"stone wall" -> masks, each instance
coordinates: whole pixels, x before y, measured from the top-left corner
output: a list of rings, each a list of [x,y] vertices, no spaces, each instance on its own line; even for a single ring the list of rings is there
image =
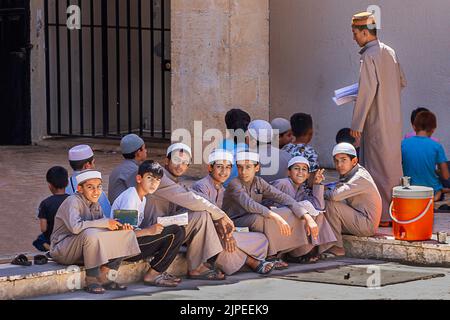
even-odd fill
[[[269,119],[269,41],[268,0],[172,0],[172,129],[186,128],[192,132],[194,121],[202,121],[204,130],[212,128],[225,129],[224,116],[229,109],[239,107],[249,112],[253,118]]]

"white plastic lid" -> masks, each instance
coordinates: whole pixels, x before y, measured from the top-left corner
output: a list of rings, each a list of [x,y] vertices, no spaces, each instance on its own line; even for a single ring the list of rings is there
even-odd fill
[[[397,198],[418,199],[426,199],[433,198],[434,196],[434,192],[433,188],[426,187],[420,186],[410,186],[409,188],[405,188],[401,186],[400,186],[393,188],[393,198]]]

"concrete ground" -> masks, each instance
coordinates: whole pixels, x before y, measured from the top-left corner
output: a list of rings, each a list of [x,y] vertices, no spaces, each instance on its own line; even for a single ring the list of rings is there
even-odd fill
[[[429,268],[406,266],[394,263],[387,263],[380,261],[375,261],[344,258],[333,261],[327,261],[312,265],[292,265],[288,271],[272,273],[271,277],[260,276],[253,273],[241,273],[230,277],[224,282],[216,282],[185,280],[177,289],[166,290],[137,284],[129,286],[127,291],[121,292],[112,292],[99,296],[88,294],[82,291],[59,295],[36,298],[39,300],[172,300],[296,300],[398,300],[402,299],[413,300],[450,300],[450,268]],[[409,271],[442,274],[446,276],[427,280],[422,280],[388,286],[378,289],[306,282],[300,282],[275,278],[273,276],[312,271],[327,268],[335,268],[341,266],[355,266],[378,266],[383,270]],[[384,276],[382,270],[380,276]]]

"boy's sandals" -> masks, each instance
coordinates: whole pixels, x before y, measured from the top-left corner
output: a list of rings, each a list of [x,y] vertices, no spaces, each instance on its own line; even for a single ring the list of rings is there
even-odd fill
[[[44,265],[48,263],[48,258],[46,256],[42,255],[38,255],[34,257],[34,264],[37,265]]]
[[[111,281],[102,285],[102,286],[105,290],[116,291],[123,291],[127,290],[127,287],[123,285],[118,284],[117,282]]]
[[[303,256],[297,257],[287,256],[287,261],[292,263],[301,264],[312,264],[316,263],[320,260],[320,256],[308,254]]]
[[[269,258],[271,259],[266,259],[266,261],[271,262],[272,262],[274,266],[274,270],[283,270],[288,269],[289,265],[281,259],[277,258]]]
[[[174,281],[174,282],[178,283],[182,282],[182,279],[172,275],[166,272],[163,272],[162,275],[168,280]]]
[[[179,284],[173,280],[168,279],[167,277],[168,276],[163,273],[159,275],[152,281],[144,281],[144,285],[148,286],[163,287],[175,287]]]
[[[85,291],[92,294],[104,294],[106,291],[104,287],[101,284],[97,283],[94,282],[94,283],[87,284],[86,288],[85,286]]]
[[[265,261],[261,261],[254,271],[257,273],[265,275],[266,274],[268,274],[272,272],[274,268],[274,264],[273,262]],[[270,266],[269,267],[269,268],[266,267]]]
[[[188,278],[194,280],[209,280],[218,281],[225,280],[226,278],[226,276],[222,273],[217,270],[213,269],[211,269],[204,272],[199,275],[188,275]]]
[[[22,254],[16,257],[15,257],[11,263],[11,264],[21,266],[31,266],[32,264],[32,262],[28,260],[28,258],[24,255]]]

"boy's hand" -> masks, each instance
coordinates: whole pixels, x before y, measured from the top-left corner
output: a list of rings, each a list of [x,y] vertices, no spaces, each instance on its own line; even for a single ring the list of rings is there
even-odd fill
[[[235,228],[234,224],[228,216],[225,216],[225,217],[216,221],[216,226],[218,233],[221,237],[223,240],[225,236],[230,235],[234,232]]]
[[[148,236],[152,236],[161,234],[164,229],[164,227],[160,224],[156,224],[146,229],[147,233]]]
[[[320,170],[316,171],[314,179],[314,184],[318,185],[322,183],[325,179],[324,173],[325,171],[325,169],[318,169]]]
[[[122,228],[122,230],[127,230],[132,231],[134,230],[133,226],[132,226],[129,224],[124,224]]]
[[[111,219],[109,219],[108,222],[108,229],[112,231],[120,230],[123,226],[119,221]]]
[[[291,236],[292,234],[292,229],[288,223],[279,215],[276,213],[272,211],[271,211],[269,215],[269,218],[275,220],[275,221],[279,227],[282,235],[285,236]]]
[[[236,251],[237,245],[236,241],[232,235],[228,236],[227,235],[224,239],[224,243],[225,249],[227,252],[232,253]]]
[[[314,219],[308,214],[305,214],[304,219],[305,217],[306,223],[306,227],[307,235],[310,236],[310,235],[312,236],[314,240],[316,240],[318,239],[319,231],[318,226]]]
[[[362,132],[358,132],[358,131],[351,130],[350,133],[350,135],[356,139],[360,139],[362,136]]]

